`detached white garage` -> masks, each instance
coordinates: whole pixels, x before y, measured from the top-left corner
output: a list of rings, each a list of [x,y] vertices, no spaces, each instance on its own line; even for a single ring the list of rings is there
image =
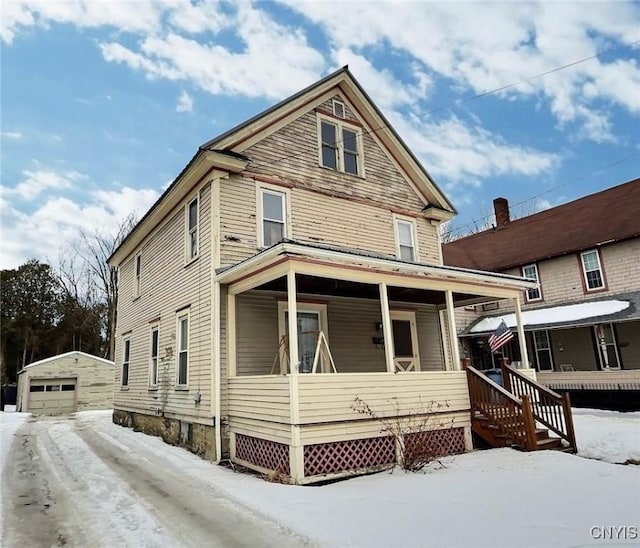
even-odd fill
[[[44,359],[26,366],[18,375],[17,410],[40,415],[58,415],[93,409],[108,409],[113,406],[114,362],[79,351],[74,351]]]

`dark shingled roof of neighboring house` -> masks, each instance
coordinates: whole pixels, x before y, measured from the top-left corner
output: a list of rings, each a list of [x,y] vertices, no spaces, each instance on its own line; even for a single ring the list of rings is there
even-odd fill
[[[510,268],[595,247],[604,244],[640,236],[640,177],[626,183],[538,213],[509,222],[504,226],[483,231],[443,245],[443,261],[445,265],[494,271],[503,271]]]

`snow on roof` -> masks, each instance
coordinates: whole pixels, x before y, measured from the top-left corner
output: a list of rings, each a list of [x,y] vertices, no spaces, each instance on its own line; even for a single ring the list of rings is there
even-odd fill
[[[627,309],[630,305],[629,301],[615,300],[605,300],[601,301],[552,307],[542,309],[523,311],[522,316],[523,325],[534,325],[560,323],[588,319],[594,317],[607,316]],[[495,331],[503,319],[508,327],[517,327],[515,313],[503,315],[484,318],[469,330],[470,333],[482,333]]]
[[[103,358],[83,352],[79,351],[71,351],[69,352],[49,357],[32,363],[24,367],[18,374],[29,368],[37,366],[59,359],[75,355],[81,356],[93,359],[103,364],[112,366],[115,365],[113,361],[107,360]]]

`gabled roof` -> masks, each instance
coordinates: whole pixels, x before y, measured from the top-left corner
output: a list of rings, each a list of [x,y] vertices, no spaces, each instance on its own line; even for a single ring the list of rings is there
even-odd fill
[[[349,70],[347,65],[284,100],[200,146],[200,150],[204,150],[231,153],[242,153],[250,139],[266,130],[276,122],[292,115],[296,116],[309,110],[311,104],[325,93],[336,87],[349,99],[368,126],[372,134],[382,142],[395,159],[405,170],[429,206],[442,211],[455,214],[455,209],[413,153],[404,142],[353,75]]]
[[[146,236],[185,196],[197,181],[207,176],[215,169],[240,172],[246,167],[248,160],[242,153],[250,143],[267,135],[274,124],[303,114],[311,108],[313,104],[336,87],[354,105],[373,134],[385,147],[406,173],[426,204],[423,213],[428,217],[444,221],[457,213],[455,209],[419,161],[396,132],[362,87],[345,66],[288,98],[262,112],[200,146],[195,155],[130,233],[108,259],[109,264],[118,265],[139,245]]]
[[[510,222],[506,226],[490,229],[443,245],[443,262],[447,265],[495,271],[500,271],[550,258],[574,253],[599,246],[640,236],[640,178],[547,210]]]
[[[73,356],[89,358],[108,366],[115,366],[114,362],[100,357],[83,352],[79,351],[71,351],[69,352],[49,357],[32,363],[26,366],[20,371],[17,373],[19,374],[28,369],[32,368],[51,362],[64,358]]]

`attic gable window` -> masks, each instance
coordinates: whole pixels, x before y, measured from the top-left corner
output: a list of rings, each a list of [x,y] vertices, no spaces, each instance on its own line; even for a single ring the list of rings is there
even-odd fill
[[[342,121],[325,118],[319,118],[320,146],[320,165],[323,167],[355,175],[362,175],[361,130]]]
[[[336,100],[333,100],[333,114],[337,117],[341,118],[345,118],[345,107],[344,103],[341,102]]]
[[[587,291],[591,291],[604,288],[604,279],[601,266],[599,254],[597,250],[592,250],[581,253],[581,260],[584,279]]]

